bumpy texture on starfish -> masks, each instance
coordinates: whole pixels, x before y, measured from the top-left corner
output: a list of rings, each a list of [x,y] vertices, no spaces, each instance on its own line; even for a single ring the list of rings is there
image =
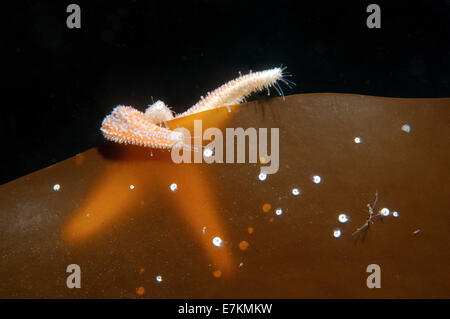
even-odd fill
[[[152,105],[143,113],[131,107],[125,106],[118,106],[103,120],[101,130],[106,138],[115,142],[157,148],[166,148],[181,147],[183,144],[183,134],[179,132],[174,131],[158,126],[157,124],[174,118],[172,111],[161,101],[157,101]],[[268,70],[246,74],[219,87],[186,111],[176,117],[180,117],[224,106],[239,104],[252,93],[273,87],[281,94],[282,94],[277,82],[281,81],[288,84],[288,80],[283,77],[287,74],[284,73],[285,68],[274,68]]]
[[[170,148],[177,144],[183,142],[183,137],[182,133],[163,128],[149,121],[145,114],[129,106],[118,106],[103,121],[101,130],[106,138],[115,142],[157,148]]]

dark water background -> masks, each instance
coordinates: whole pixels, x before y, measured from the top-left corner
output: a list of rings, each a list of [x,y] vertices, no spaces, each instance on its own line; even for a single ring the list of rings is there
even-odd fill
[[[375,1],[381,8],[381,29],[368,29],[366,25],[366,6],[374,1],[337,2],[321,1],[181,1],[169,3],[165,1],[76,1],[81,7],[81,29],[67,29],[66,24],[66,6],[75,1],[22,1],[11,2],[2,10],[7,30],[3,40],[4,53],[2,74],[6,84],[1,106],[0,124],[3,144],[0,183],[6,182],[69,157],[105,142],[99,131],[102,118],[118,104],[132,105],[142,110],[155,99],[162,99],[177,112],[183,111],[196,102],[200,96],[238,75],[238,71],[259,70],[283,64],[288,66],[297,85],[293,90],[285,89],[285,94],[325,92],[353,93],[393,97],[449,97],[450,93],[449,1]]]

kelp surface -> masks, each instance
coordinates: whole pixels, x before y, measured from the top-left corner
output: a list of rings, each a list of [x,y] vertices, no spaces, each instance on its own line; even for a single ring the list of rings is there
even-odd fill
[[[450,298],[449,217],[449,99],[401,99],[339,94],[306,94],[262,100],[201,113],[167,123],[171,129],[181,126],[192,129],[194,120],[201,119],[204,131],[207,127],[227,128],[279,128],[279,171],[263,179],[259,176],[263,158],[256,163],[206,163],[174,164],[169,151],[114,144],[106,144],[49,167],[0,186],[0,297],[107,298],[348,298]],[[378,264],[381,270],[381,289],[366,287],[369,264]],[[67,288],[67,267],[72,264],[80,265],[81,288]],[[389,209],[389,216],[378,216],[357,232],[369,218],[368,203],[376,214],[383,208]]]

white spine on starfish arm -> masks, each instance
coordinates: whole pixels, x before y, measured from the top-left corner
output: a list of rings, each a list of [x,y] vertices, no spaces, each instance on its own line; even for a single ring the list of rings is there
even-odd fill
[[[274,68],[268,70],[246,74],[239,77],[238,78],[228,82],[207,95],[206,98],[202,98],[200,101],[185,112],[177,116],[178,117],[184,116],[203,111],[225,106],[237,104],[241,103],[246,97],[250,96],[253,92],[264,90],[276,85],[279,80],[284,81],[283,76],[283,72],[286,68]]]

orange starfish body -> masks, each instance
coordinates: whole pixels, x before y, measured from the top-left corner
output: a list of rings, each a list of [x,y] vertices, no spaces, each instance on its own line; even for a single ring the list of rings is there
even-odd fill
[[[123,106],[116,107],[111,114],[106,117],[103,121],[101,129],[105,138],[115,142],[157,148],[163,148],[168,149],[176,147],[182,147],[184,137],[182,133],[163,128],[157,125],[157,124],[174,118],[172,111],[161,101],[157,101],[152,105],[143,113],[131,107]],[[287,74],[284,72],[285,68],[274,68],[268,70],[246,74],[239,77],[223,85],[206,96],[185,112],[176,116],[177,118],[216,108],[240,103],[247,97],[254,92],[259,91],[273,87],[281,94],[282,94],[277,82],[282,81],[288,85],[289,81],[284,78]]]

